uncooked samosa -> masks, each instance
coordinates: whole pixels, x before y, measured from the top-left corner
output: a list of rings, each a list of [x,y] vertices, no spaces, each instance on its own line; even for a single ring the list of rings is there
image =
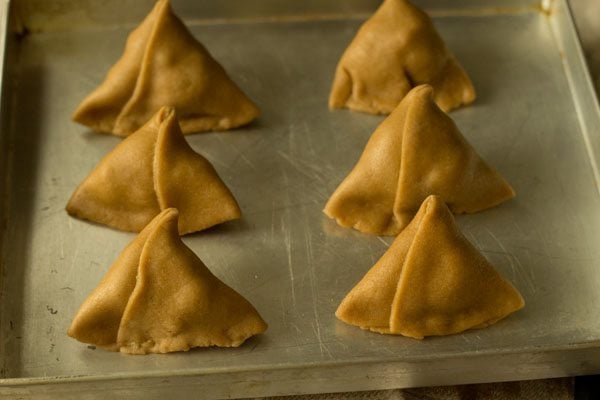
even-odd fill
[[[192,35],[172,11],[168,0],[158,0],[153,10],[138,27],[129,35],[123,55],[110,70],[104,82],[81,103],[73,115],[73,119],[96,130],[122,136],[126,136],[137,130],[163,105],[169,105],[177,109],[183,133],[231,129],[248,123],[258,116],[259,110],[229,77],[223,68]]]
[[[431,194],[439,195],[454,213],[474,213],[497,205],[515,196],[513,189],[497,172],[483,161],[462,135],[452,120],[433,102],[432,89],[429,85],[421,85],[412,90],[391,114],[376,129],[369,140],[357,164],[332,195],[324,210],[325,214],[334,219],[342,226],[351,227],[366,233],[381,235],[396,235],[408,224],[425,198]]]
[[[66,210],[70,215],[110,226],[121,230],[139,232],[162,210],[172,206],[180,211],[179,226],[180,235],[206,229],[223,222],[239,218],[241,214],[238,204],[209,161],[193,150],[182,135],[175,112],[172,108],[162,107],[156,115],[136,132],[125,139],[104,158],[80,185],[69,200]]]
[[[177,228],[178,211],[171,208],[163,211],[125,248],[98,286],[83,303],[76,315],[68,331],[69,335],[77,340],[111,350],[134,354],[159,353],[183,351],[196,347],[218,346],[223,347],[237,347],[250,337],[264,332],[268,327],[254,307],[243,297],[212,274],[202,262],[180,239]]]
[[[343,300],[336,312],[338,318],[349,324],[380,333],[397,334],[420,339],[427,336],[455,334],[472,328],[482,328],[492,324],[523,307],[525,303],[519,292],[497,272],[494,268],[460,232],[452,215],[442,200],[434,195],[426,199],[412,222],[399,234],[386,252]]]
[[[430,84],[435,90],[435,101],[445,111],[473,102],[475,98],[475,91],[468,76],[448,49],[435,29],[431,20],[426,14],[405,0],[384,0],[378,10],[364,23],[338,63],[329,101],[330,108],[345,108],[375,114],[386,114],[392,112],[411,88],[420,84]]]

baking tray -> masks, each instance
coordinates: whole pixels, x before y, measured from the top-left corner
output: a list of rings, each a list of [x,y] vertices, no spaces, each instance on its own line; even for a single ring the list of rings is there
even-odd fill
[[[383,117],[327,109],[327,98],[336,63],[359,26],[379,2],[369,0],[335,1],[240,1],[198,2],[174,1],[174,7],[200,39],[262,110],[262,116],[253,125],[230,132],[187,136],[192,146],[210,159],[243,208],[243,219],[183,238],[215,274],[250,300],[270,325],[269,330],[236,349],[202,349],[170,355],[127,356],[92,348],[67,337],[65,332],[75,311],[133,235],[70,218],[63,210],[70,193],[104,155],[121,139],[97,134],[69,121],[72,110],[103,78],[110,65],[119,57],[128,31],[151,9],[152,1],[112,0],[103,1],[29,0],[12,3],[0,0],[4,46],[0,157],[1,218],[0,395],[15,398],[97,398],[114,397],[160,399],[174,395],[221,398],[361,390],[543,378],[600,372],[600,206],[598,160],[600,153],[600,114],[566,1],[539,3],[513,0],[457,1],[430,0],[417,2],[433,14],[435,24],[473,80],[479,96],[475,104],[451,114],[470,143],[516,188],[517,198],[491,210],[457,219],[465,234],[523,294],[527,307],[489,328],[424,341],[374,334],[342,323],[333,316],[338,303],[391,243],[391,238],[377,238],[339,227],[321,213],[324,203],[355,162],[371,133]]]

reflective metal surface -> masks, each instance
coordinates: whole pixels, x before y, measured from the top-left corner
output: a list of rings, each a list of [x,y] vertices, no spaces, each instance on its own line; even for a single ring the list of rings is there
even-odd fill
[[[434,23],[473,80],[479,96],[474,105],[451,114],[468,140],[516,188],[517,198],[487,212],[457,218],[465,234],[523,294],[527,307],[488,329],[421,341],[371,333],[343,324],[333,316],[338,303],[386,249],[392,239],[369,236],[337,226],[320,212],[327,198],[353,166],[369,136],[382,118],[346,111],[328,111],[327,98],[336,62],[362,21],[354,18],[192,24],[191,30],[262,110],[261,118],[251,126],[226,133],[188,135],[191,145],[210,160],[242,206],[243,219],[183,239],[216,275],[250,300],[269,324],[269,331],[236,349],[203,349],[171,355],[127,356],[91,348],[67,337],[65,332],[74,313],[133,235],[70,218],[63,209],[73,189],[120,139],[96,134],[70,121],[70,114],[80,100],[102,80],[107,70],[120,55],[128,30],[119,28],[45,32],[27,35],[18,41],[17,73],[5,77],[16,84],[3,92],[4,100],[13,98],[13,112],[1,116],[9,126],[1,155],[8,165],[1,176],[8,179],[3,199],[2,278],[0,313],[1,395],[74,398],[106,396],[107,391],[126,397],[160,398],[170,394],[199,394],[219,398],[368,389],[535,378],[600,372],[600,199],[591,156],[597,156],[600,115],[564,1],[555,0],[550,16],[532,8],[436,17]]]

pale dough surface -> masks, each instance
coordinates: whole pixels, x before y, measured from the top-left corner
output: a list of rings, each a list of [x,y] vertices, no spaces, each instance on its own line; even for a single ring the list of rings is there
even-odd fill
[[[419,339],[424,337],[454,334],[473,328],[480,328],[490,325],[523,307],[524,301],[518,291],[497,272],[494,268],[460,232],[449,209],[439,197],[431,196],[426,199],[412,222],[400,233],[386,252],[342,301],[336,312],[337,317],[347,323],[380,333],[398,334]]]
[[[381,235],[396,235],[409,223],[425,198],[432,194],[440,196],[454,213],[474,213],[497,205],[515,196],[515,192],[496,170],[487,164],[466,140],[451,119],[434,102],[432,86],[422,85],[411,90],[398,106],[376,129],[369,140],[357,164],[331,196],[324,209],[325,214],[334,219],[342,226],[351,227],[366,233]]]
[[[329,99],[330,108],[345,108],[375,114],[387,114],[392,112],[411,88],[421,84],[430,84],[434,89],[436,102],[445,112],[473,102],[475,98],[475,91],[469,77],[448,49],[436,30],[430,18],[422,11],[405,0],[384,0],[381,6],[361,27],[339,61]]]
[[[210,162],[191,148],[181,133],[175,112],[172,108],[162,107],[155,116],[136,132],[125,139],[107,155],[100,162],[90,174],[79,186],[69,200],[66,209],[70,215],[110,226],[121,230],[139,232],[162,210],[173,206],[179,210],[179,233],[184,234],[199,231],[224,222],[240,218],[241,212],[236,200],[223,182]]]
[[[265,331],[267,326],[253,306],[244,298],[213,275],[197,256],[180,240],[177,227],[178,211],[170,207],[160,213],[124,250],[97,287],[84,302],[77,313],[68,331],[69,335],[82,342],[96,345],[110,350],[133,354],[160,353],[189,350],[194,347],[218,346],[225,347],[237,347],[250,337]]]
[[[159,0],[151,12],[139,26],[129,35],[123,55],[110,70],[104,82],[79,105],[73,116],[74,120],[95,130],[125,137],[137,130],[163,106],[171,106],[177,110],[183,133],[230,129],[249,123],[258,116],[259,110],[229,77],[225,70],[191,34],[177,16],[173,13],[168,0]]]

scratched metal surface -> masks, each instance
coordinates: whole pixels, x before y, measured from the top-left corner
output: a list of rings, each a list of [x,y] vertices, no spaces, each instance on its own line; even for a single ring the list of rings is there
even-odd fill
[[[231,132],[187,136],[191,146],[210,160],[238,199],[244,218],[183,239],[216,275],[251,301],[269,324],[269,331],[236,349],[204,349],[165,356],[133,357],[92,349],[66,336],[65,332],[75,311],[133,235],[70,218],[62,209],[74,188],[120,138],[98,135],[70,121],[69,115],[81,99],[102,80],[108,68],[119,56],[128,30],[117,28],[31,34],[19,41],[17,86],[10,93],[15,105],[10,117],[9,144],[2,149],[2,157],[8,157],[8,190],[3,202],[7,218],[3,241],[1,319],[2,383],[11,386],[25,380],[97,379],[214,374],[220,371],[259,371],[323,369],[324,379],[338,367],[360,369],[363,362],[427,362],[430,366],[459,357],[531,354],[577,346],[600,347],[600,321],[597,311],[600,300],[600,200],[582,127],[548,16],[534,11],[436,18],[434,23],[474,81],[479,97],[473,106],[451,113],[457,124],[479,153],[512,183],[518,198],[484,213],[457,218],[465,234],[522,293],[527,304],[523,310],[487,329],[422,341],[369,333],[342,323],[333,316],[338,303],[387,248],[392,239],[369,236],[337,226],[320,212],[324,203],[355,162],[369,136],[383,118],[345,111],[329,112],[326,102],[336,61],[362,21],[355,19],[194,25],[190,28],[261,108],[263,114],[254,125]],[[265,385],[247,393],[278,394],[316,390]],[[525,378],[528,371],[516,369],[501,376],[486,371],[487,380]],[[472,378],[458,374],[451,383],[467,382]],[[412,386],[410,379],[397,385]]]

